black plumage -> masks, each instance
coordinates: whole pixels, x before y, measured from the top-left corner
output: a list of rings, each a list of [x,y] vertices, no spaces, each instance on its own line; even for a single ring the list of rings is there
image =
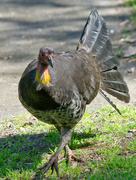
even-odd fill
[[[55,53],[51,47],[41,47],[38,58],[29,64],[23,74],[19,83],[19,96],[20,100],[27,110],[40,120],[46,123],[53,124],[58,130],[61,135],[61,142],[56,152],[47,163],[37,169],[44,169],[43,174],[51,167],[52,171],[54,167],[58,175],[58,155],[65,146],[68,156],[68,160],[70,164],[71,158],[76,159],[67,145],[71,137],[72,129],[81,119],[84,113],[87,104],[89,104],[96,96],[99,91],[110,103],[110,101],[102,91],[103,90],[123,101],[128,102],[130,98],[128,88],[122,76],[118,70],[119,62],[112,51],[112,46],[110,41],[106,24],[103,18],[99,15],[94,8],[91,13],[83,30],[77,50],[72,52],[59,53]],[[111,104],[115,108],[113,104]]]

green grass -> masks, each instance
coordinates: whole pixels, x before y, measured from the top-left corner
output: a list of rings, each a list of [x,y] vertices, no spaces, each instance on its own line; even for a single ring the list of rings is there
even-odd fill
[[[132,20],[135,24],[136,27],[136,0],[127,0],[125,3],[126,6],[132,6],[133,7],[133,11],[131,17],[130,15],[131,22]]]
[[[125,2],[126,6],[136,6],[136,0],[129,0]]]
[[[116,51],[115,49],[115,53],[114,51],[115,55],[119,58],[122,57],[122,49],[117,49]]]
[[[72,166],[68,167],[66,164],[66,159],[62,158],[59,162],[60,175],[61,179],[67,179],[71,180],[75,179],[110,180],[132,180],[136,179],[136,110],[135,106],[118,107],[123,115],[121,116],[110,107],[108,105],[107,107],[103,107],[94,111],[86,111],[82,119],[74,129],[71,140],[69,144],[70,147],[76,156],[85,160],[85,163],[81,163],[73,162]],[[31,115],[26,114],[10,119],[6,119],[0,126],[0,180],[17,180],[40,179],[40,171],[38,171],[34,178],[34,170],[50,158],[51,154],[55,152],[59,144],[60,137],[54,127],[34,119]],[[56,174],[50,175],[51,171],[50,169],[44,179],[56,179]],[[131,137],[127,136],[129,130]],[[64,151],[62,151],[61,156],[63,155]]]

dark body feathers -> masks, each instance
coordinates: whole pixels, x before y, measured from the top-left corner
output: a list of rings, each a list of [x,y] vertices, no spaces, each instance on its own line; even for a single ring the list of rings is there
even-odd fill
[[[35,60],[29,64],[22,76],[19,86],[20,99],[23,105],[35,116],[39,119],[47,123],[57,125],[59,120],[60,126],[64,125],[73,127],[81,118],[84,113],[86,105],[92,101],[98,93],[100,82],[100,73],[95,62],[89,53],[85,53],[85,50],[78,51],[68,52],[60,54],[55,54],[54,59],[54,64],[53,68],[49,67],[49,73],[51,77],[49,84],[45,85],[35,82],[35,77],[37,65],[37,60]],[[37,86],[41,86],[38,88],[41,90],[37,90]]]

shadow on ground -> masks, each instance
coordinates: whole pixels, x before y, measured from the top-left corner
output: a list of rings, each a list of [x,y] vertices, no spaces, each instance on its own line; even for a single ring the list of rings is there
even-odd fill
[[[0,138],[0,151],[2,152],[0,156],[1,165],[0,166],[1,169],[4,174],[0,174],[0,177],[5,177],[8,172],[11,171],[15,171],[17,170],[21,172],[23,170],[35,170],[38,166],[38,165],[43,159],[47,159],[45,161],[52,155],[51,151],[54,152],[56,148],[57,148],[59,144],[60,138],[59,134],[55,131],[51,129],[51,131],[47,133],[44,133],[29,135],[30,134],[9,136],[5,138]],[[91,138],[95,137],[95,134],[85,133],[81,133],[73,132],[72,138],[77,142],[77,140],[81,142],[82,139],[85,139],[91,137]],[[86,147],[92,145],[91,143],[87,143],[87,144],[82,142],[82,143],[75,144],[77,143],[69,143],[71,144],[70,148],[75,149],[75,145],[78,150],[79,146],[81,148]],[[38,171],[33,179],[37,179],[41,176],[40,175]]]

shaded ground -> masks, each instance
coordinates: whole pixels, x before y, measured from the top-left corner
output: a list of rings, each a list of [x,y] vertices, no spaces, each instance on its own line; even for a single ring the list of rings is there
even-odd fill
[[[87,18],[92,8],[96,7],[100,15],[104,17],[110,30],[110,34],[112,41],[114,50],[127,47],[126,42],[119,41],[122,37],[121,31],[126,28],[126,24],[121,25],[121,23],[128,19],[130,8],[125,8],[123,5],[123,0],[103,0],[105,1],[97,0],[84,0],[86,1],[78,0],[71,0],[67,1],[57,0],[59,1],[51,0],[32,0],[34,1],[26,0],[0,0],[0,5],[0,57],[1,55],[0,64],[0,120],[9,117],[20,114],[27,111],[23,108],[18,99],[18,92],[17,94],[18,84],[19,80],[23,71],[29,62],[36,58],[38,54],[39,48],[44,45],[49,45],[53,47],[57,51],[62,51],[71,50],[75,49]],[[135,61],[131,62],[123,61],[121,64],[121,70],[124,74],[130,90],[131,98],[131,102],[133,105],[136,101],[136,94],[134,90],[136,89],[136,83],[135,72],[128,74],[127,69],[132,67],[135,65]],[[105,104],[105,100],[98,95],[98,96],[94,101],[88,108],[94,108],[100,106],[101,104]],[[118,104],[119,103],[115,98],[110,98]],[[3,59],[1,58],[6,57]]]

